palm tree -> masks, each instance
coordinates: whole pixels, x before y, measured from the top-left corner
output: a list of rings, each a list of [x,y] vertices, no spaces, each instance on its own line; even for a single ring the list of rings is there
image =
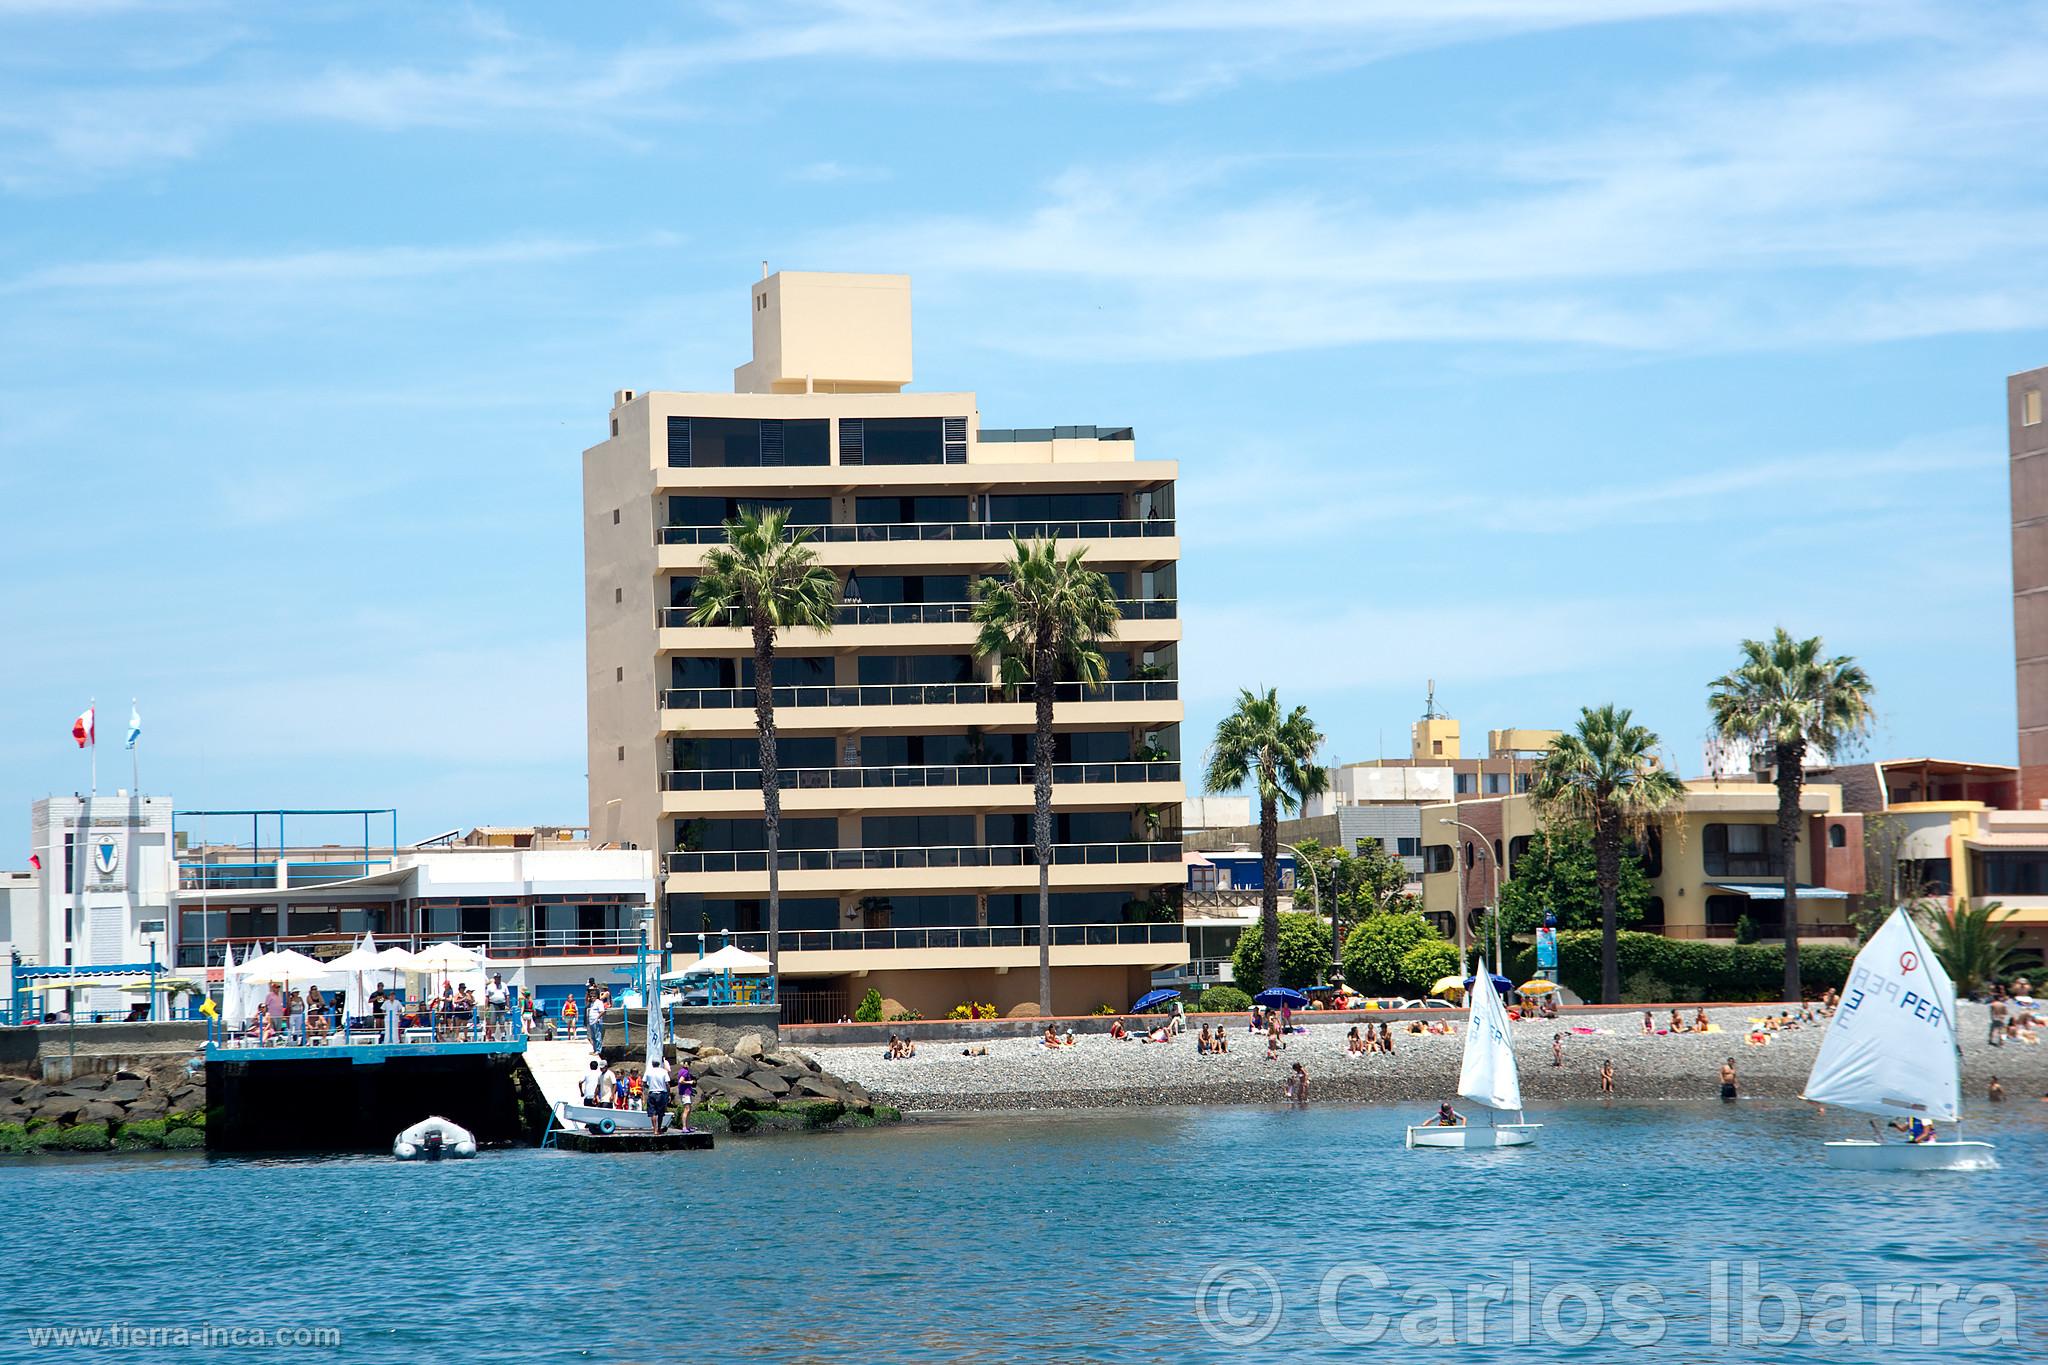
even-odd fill
[[[724,523],[726,543],[708,550],[692,593],[690,623],[694,626],[748,626],[752,632],[754,685],[768,885],[768,954],[779,997],[779,860],[780,784],[773,688],[774,664],[778,632],[785,627],[809,627],[822,632],[831,630],[841,594],[837,576],[817,562],[814,551],[804,544],[812,532],[807,528],[785,531],[790,509],[751,507]]]
[[[999,576],[977,580],[972,618],[980,626],[975,654],[997,659],[1006,685],[1030,684],[1035,705],[1034,785],[1034,842],[1039,884],[1039,1001],[1041,1018],[1052,1014],[1050,884],[1055,692],[1063,671],[1088,687],[1098,686],[1107,678],[1107,664],[1098,646],[1115,635],[1121,617],[1114,588],[1104,575],[1084,566],[1084,548],[1061,551],[1056,537],[1027,541],[1013,537],[1012,551]]]
[[[1831,759],[1845,742],[1867,731],[1874,717],[1871,699],[1874,688],[1864,670],[1848,657],[1823,657],[1820,637],[1796,641],[1780,626],[1769,641],[1743,640],[1741,665],[1710,683],[1709,705],[1716,730],[1721,736],[1746,742],[1760,755],[1768,745],[1778,797],[1777,836],[1783,875],[1785,998],[1794,1001],[1801,997],[1798,938],[1796,853],[1805,757],[1809,750]]]
[[[1592,830],[1596,879],[1602,919],[1602,1003],[1619,1003],[1618,930],[1618,896],[1623,846],[1629,839],[1643,839],[1661,814],[1684,801],[1684,782],[1657,764],[1653,752],[1659,741],[1653,731],[1632,722],[1632,711],[1611,704],[1583,709],[1577,726],[1554,740],[1538,765],[1533,790],[1535,799],[1549,817],[1583,824]]]
[[[1299,811],[1307,799],[1327,790],[1327,771],[1313,760],[1323,741],[1303,706],[1283,713],[1274,688],[1260,693],[1242,688],[1234,709],[1219,723],[1208,758],[1204,783],[1211,794],[1234,789],[1250,781],[1256,784],[1260,805],[1264,985],[1279,984],[1278,851],[1278,816],[1283,804]]]
[[[2006,923],[2017,912],[2004,910],[1998,901],[1975,906],[1960,903],[1951,911],[1936,902],[1923,902],[1919,915],[1934,954],[1961,995],[1971,996],[2012,972],[2019,952],[2016,939]]]

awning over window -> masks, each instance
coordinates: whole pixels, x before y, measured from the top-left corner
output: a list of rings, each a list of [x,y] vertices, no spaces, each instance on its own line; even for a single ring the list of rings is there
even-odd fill
[[[1783,901],[1784,889],[1781,883],[1709,883],[1712,889],[1741,895],[1752,900],[1764,900]],[[1801,900],[1846,900],[1850,893],[1838,889],[1800,884],[1797,888],[1797,898]]]

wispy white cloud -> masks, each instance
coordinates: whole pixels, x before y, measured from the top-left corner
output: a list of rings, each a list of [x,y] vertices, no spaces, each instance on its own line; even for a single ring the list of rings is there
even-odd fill
[[[0,295],[60,292],[207,289],[251,289],[417,279],[506,266],[520,266],[570,260],[628,244],[540,238],[432,247],[400,245],[380,247],[323,249],[255,255],[166,255],[42,266],[0,283]],[[666,245],[672,238],[642,238],[630,245]]]
[[[1816,24],[1815,11],[1840,15],[1866,29],[1884,26],[1883,16],[1924,10],[1908,0],[1873,6],[1842,0],[1303,0],[1262,5],[1052,0],[809,0],[792,8],[723,3],[694,10],[680,37],[658,31],[605,51],[517,28],[502,16],[472,9],[431,12],[422,20],[421,56],[291,65],[268,50],[261,61],[223,62],[181,81],[125,80],[98,59],[72,83],[52,84],[0,111],[0,189],[44,192],[195,155],[240,128],[289,122],[333,124],[391,132],[421,128],[511,130],[545,128],[634,143],[651,124],[703,115],[704,81],[760,65],[852,61],[892,66],[988,64],[1029,71],[1045,84],[1082,84],[1154,98],[1187,99],[1252,78],[1284,79],[1363,65],[1419,50],[1569,28],[1708,18]],[[0,0],[0,12],[42,13],[44,0]],[[188,51],[211,54],[225,45],[211,41]]]
[[[889,179],[891,172],[883,167],[824,160],[806,164],[791,171],[788,178],[803,183],[826,184],[872,182]]]

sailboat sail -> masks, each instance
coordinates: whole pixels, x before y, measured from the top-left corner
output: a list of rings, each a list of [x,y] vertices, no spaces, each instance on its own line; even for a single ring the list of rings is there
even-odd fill
[[[1803,1093],[1808,1100],[1887,1117],[1957,1120],[1960,1112],[1960,1078],[1953,985],[1903,907],[1893,914],[1857,955]]]
[[[1521,1110],[1523,1106],[1506,1011],[1486,965],[1481,961],[1471,990],[1468,1023],[1458,1093],[1473,1102],[1499,1110]]]
[[[642,991],[642,996],[647,1015],[647,1048],[645,1064],[650,1067],[662,1057],[665,1041],[665,1021],[662,1014],[658,986],[654,989]]]

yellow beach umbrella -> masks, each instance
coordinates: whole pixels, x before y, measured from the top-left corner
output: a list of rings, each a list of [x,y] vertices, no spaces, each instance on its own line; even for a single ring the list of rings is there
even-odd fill
[[[1464,977],[1457,975],[1451,975],[1439,979],[1430,989],[1430,994],[1439,996],[1456,993],[1462,993],[1464,989]]]
[[[1558,989],[1557,983],[1544,979],[1538,978],[1522,984],[1517,990],[1524,995],[1535,995],[1553,992]]]

